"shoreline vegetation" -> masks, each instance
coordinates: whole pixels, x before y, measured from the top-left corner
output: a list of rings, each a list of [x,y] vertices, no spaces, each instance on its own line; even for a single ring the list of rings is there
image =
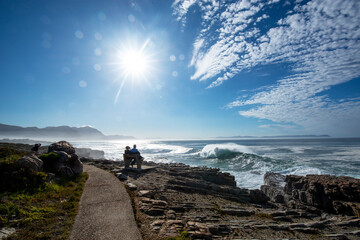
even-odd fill
[[[103,159],[94,159],[87,157],[82,157],[80,162],[98,167],[112,173],[119,178],[119,184],[125,185],[132,200],[133,209],[137,224],[144,240],[164,239],[168,240],[201,239],[358,239],[360,235],[360,180],[347,177],[338,177],[323,175],[310,175],[306,177],[294,176],[283,176],[279,174],[267,174],[262,190],[237,188],[234,177],[215,168],[193,167],[183,164],[160,164],[152,162],[144,162],[141,170],[130,168],[124,170],[124,163]],[[16,191],[0,193],[1,206],[0,211],[1,228],[5,227],[15,229],[15,234],[9,236],[9,239],[25,239],[48,238],[65,239],[69,236],[87,175],[83,174],[75,178],[56,178],[50,183],[45,180],[36,185]],[[32,146],[24,144],[10,144],[0,143],[0,163],[14,162],[29,152]],[[46,147],[40,147],[39,155],[46,153]]]
[[[31,146],[23,144],[0,144],[0,167],[1,181],[0,204],[0,228],[10,235],[5,239],[68,239],[78,210],[79,203],[85,183],[88,177],[87,173],[83,173],[74,177],[57,177],[49,173],[39,172],[35,172],[18,165],[18,160],[30,153]]]

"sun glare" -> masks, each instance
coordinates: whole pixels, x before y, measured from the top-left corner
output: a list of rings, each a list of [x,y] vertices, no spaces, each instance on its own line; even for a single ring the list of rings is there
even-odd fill
[[[117,59],[113,62],[116,66],[115,70],[121,72],[116,79],[120,84],[120,87],[115,98],[115,103],[117,102],[123,87],[128,85],[133,86],[133,84],[148,86],[152,88],[151,80],[157,70],[155,66],[155,62],[154,56],[157,54],[151,51],[152,45],[151,39],[147,39],[141,46],[131,42],[127,45],[123,45],[119,50],[118,48],[115,57]]]
[[[147,51],[150,41],[149,39],[140,47],[134,47],[124,46],[118,53],[119,65],[121,72],[122,70],[123,75],[126,79],[131,78],[129,79],[139,81],[146,80],[150,72],[151,64],[151,57]]]
[[[120,53],[120,61],[121,67],[124,72],[126,76],[137,77],[142,77],[143,73],[144,75],[148,69],[149,65],[148,58],[140,51],[133,50],[129,50],[123,53]]]

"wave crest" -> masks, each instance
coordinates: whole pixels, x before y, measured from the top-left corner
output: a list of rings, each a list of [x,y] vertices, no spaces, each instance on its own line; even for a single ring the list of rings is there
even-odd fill
[[[249,153],[253,154],[253,153],[248,147],[241,145],[240,145],[233,143],[227,143],[225,144],[209,144],[204,147],[200,153],[200,157],[205,158],[229,159],[234,158],[240,155],[245,153]]]

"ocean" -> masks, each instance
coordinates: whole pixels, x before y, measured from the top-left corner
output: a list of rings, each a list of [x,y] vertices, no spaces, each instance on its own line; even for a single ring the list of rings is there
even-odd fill
[[[138,140],[90,142],[70,142],[76,147],[84,147],[96,150],[103,150],[105,153],[105,158],[114,161],[121,161],[125,146],[130,145],[137,144],[137,147],[146,161],[153,161],[159,163],[182,163],[194,166],[205,166],[219,169],[224,172],[228,172],[236,177],[237,187],[252,189],[258,189],[263,183],[263,177],[266,172],[277,172],[283,174],[293,174],[297,175],[318,174],[342,175],[360,178],[360,138],[314,138],[310,139],[250,139],[208,140]]]

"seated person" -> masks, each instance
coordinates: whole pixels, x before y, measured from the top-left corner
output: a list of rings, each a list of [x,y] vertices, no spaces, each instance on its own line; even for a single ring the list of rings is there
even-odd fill
[[[134,164],[137,164],[137,168],[140,169],[141,169],[141,165],[143,161],[144,158],[140,155],[140,152],[136,149],[136,145],[134,145],[133,150],[132,148],[131,151],[129,146],[126,146],[125,150],[124,155],[125,168],[128,168],[131,163],[132,167],[133,167]]]
[[[130,149],[129,145],[128,147],[127,145],[124,152],[124,154],[131,154]]]
[[[133,145],[133,148],[129,151],[133,154],[139,154],[141,153],[137,150],[136,145]]]

